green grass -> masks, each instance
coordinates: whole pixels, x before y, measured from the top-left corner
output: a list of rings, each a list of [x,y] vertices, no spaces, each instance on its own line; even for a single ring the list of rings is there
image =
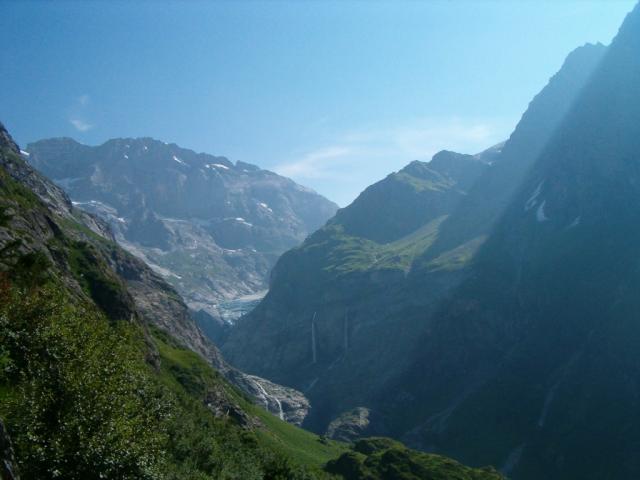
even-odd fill
[[[440,226],[447,216],[442,216],[433,220],[417,230],[402,238],[388,244],[381,246],[379,254],[380,259],[378,268],[393,268],[408,269],[411,265],[414,259],[425,252],[433,243],[436,239],[439,231]]]
[[[256,430],[258,441],[265,447],[283,454],[299,465],[321,469],[326,462],[337,457],[347,449],[346,445],[338,442],[323,439],[317,435],[309,432],[283,421],[252,402],[242,393],[226,382],[226,380],[203,359],[195,353],[182,347],[163,331],[153,327],[152,333],[162,361],[161,374],[162,381],[174,391],[179,392],[183,389],[191,396],[202,398],[209,387],[223,389],[226,395],[244,411],[259,420],[263,427]]]
[[[481,235],[453,249],[443,253],[437,257],[427,262],[425,268],[430,271],[451,271],[458,270],[467,266],[486,239],[486,235]]]
[[[347,446],[343,443],[325,439],[317,435],[287,423],[256,405],[245,405],[246,410],[258,417],[266,428],[257,431],[259,439],[266,445],[288,456],[301,465],[309,465],[320,469],[328,461],[334,459],[347,450]]]
[[[432,179],[428,179],[420,178],[406,172],[401,171],[393,175],[394,179],[411,186],[415,191],[419,192],[427,190],[434,191],[443,191],[451,188],[452,182],[448,181],[443,178],[439,178],[437,182]]]
[[[408,270],[411,266],[412,262],[429,248],[437,238],[440,225],[448,217],[442,216],[435,219],[408,235],[393,242],[385,244],[379,244],[373,241],[345,234],[339,224],[326,227],[328,238],[321,242],[301,247],[309,251],[316,250],[323,254],[324,271],[341,275],[357,272],[380,270]]]
[[[160,374],[162,381],[174,391],[179,392],[183,389],[188,395],[203,399],[208,388],[222,386],[223,380],[219,373],[206,363],[204,359],[192,351],[182,347],[170,336],[156,327],[151,327],[153,338],[161,359],[161,370]]]
[[[325,271],[335,273],[340,275],[357,271],[364,271],[370,268],[375,264],[379,247],[375,242],[361,238],[355,237],[340,233],[337,233],[326,246],[320,246],[320,248],[327,247]]]

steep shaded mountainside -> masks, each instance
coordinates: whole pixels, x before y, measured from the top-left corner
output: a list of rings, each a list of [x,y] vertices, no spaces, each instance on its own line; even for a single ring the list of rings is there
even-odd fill
[[[220,302],[267,289],[269,271],[280,254],[303,241],[308,234],[321,226],[335,213],[337,206],[318,194],[276,174],[242,162],[234,164],[225,158],[199,153],[149,138],[114,139],[95,147],[83,145],[69,138],[54,138],[27,145],[28,162],[64,188],[76,205],[107,220],[120,244],[150,265],[178,290],[192,310],[205,312],[220,320]]]
[[[178,294],[142,262],[116,245],[106,224],[73,206],[62,190],[28,166],[4,128],[0,124],[0,367],[0,479],[49,479],[191,479],[440,478],[492,480],[501,478],[493,469],[472,469],[435,455],[428,457],[385,439],[370,439],[372,447],[351,450],[344,444],[327,440],[288,424],[263,410],[224,377],[242,374],[226,366],[215,349],[186,323],[191,321]]]
[[[473,157],[443,151],[429,163],[416,162],[374,185],[298,248],[285,253],[274,269],[270,293],[241,323],[223,346],[223,354],[237,367],[304,391],[314,407],[304,425],[339,439],[375,434],[393,435],[414,447],[444,453],[471,465],[494,464],[515,479],[640,479],[638,403],[640,374],[639,325],[640,245],[640,7],[636,6],[609,47],[589,45],[577,49],[531,104],[506,144]]]
[[[509,141],[475,156],[441,151],[430,163],[414,162],[364,191],[349,207],[341,210],[322,228],[309,237],[303,245],[284,254],[274,269],[270,292],[263,302],[235,328],[223,348],[226,357],[241,368],[296,387],[313,399],[314,407],[306,425],[323,432],[341,413],[353,418],[353,408],[370,406],[384,383],[407,367],[411,351],[426,327],[424,319],[469,275],[473,259],[541,151],[606,50],[603,46],[586,45],[572,53],[560,71],[533,101]],[[361,422],[373,426],[376,422]]]

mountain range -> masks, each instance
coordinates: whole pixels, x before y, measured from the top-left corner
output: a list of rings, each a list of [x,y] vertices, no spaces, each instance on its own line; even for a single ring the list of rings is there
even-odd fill
[[[477,155],[465,155],[445,151],[435,155],[431,162],[415,162],[366,189],[352,204],[341,210],[322,228],[309,237],[301,246],[285,253],[274,268],[268,296],[234,328],[223,347],[224,354],[232,363],[306,392],[317,406],[306,425],[323,432],[338,415],[366,404],[385,381],[405,368],[408,355],[425,326],[422,315],[432,310],[470,275],[476,253],[486,241],[524,177],[602,58],[607,48],[601,45],[586,45],[571,53],[561,69],[533,101],[509,140]],[[312,357],[311,331],[315,332],[316,362]]]
[[[414,479],[429,476],[437,478],[452,474],[463,480],[499,480],[503,477],[491,468],[473,469],[441,456],[419,453],[386,438],[365,439],[353,447],[311,434],[283,421],[283,401],[277,400],[280,410],[270,415],[259,397],[250,398],[246,393],[252,385],[266,396],[273,384],[244,374],[226,365],[216,348],[201,334],[176,290],[140,260],[117,245],[108,225],[98,217],[74,206],[63,190],[27,164],[25,157],[0,123],[0,377],[0,479],[5,480],[58,478],[81,479],[119,478],[140,479],[326,479],[399,478]],[[275,386],[280,392],[291,389]]]
[[[301,245],[285,253],[274,267],[270,289],[264,300],[235,327],[221,349],[227,359],[238,367],[303,391],[314,407],[303,425],[340,439],[375,434],[392,435],[419,449],[442,452],[472,465],[495,464],[513,479],[631,479],[640,476],[640,464],[633,452],[640,438],[636,416],[638,401],[638,312],[638,218],[640,129],[640,6],[634,7],[610,46],[586,45],[571,53],[558,73],[532,101],[510,138],[503,144],[473,156],[441,151],[430,163],[415,162],[370,187]]]
[[[225,326],[243,312],[224,307],[231,301],[258,295],[267,289],[270,269],[280,254],[301,242],[335,213],[337,206],[314,192],[274,173],[243,162],[232,163],[226,158],[196,152],[149,138],[113,139],[94,147],[81,144],[69,138],[53,138],[29,144],[26,148],[29,162],[65,190],[76,206],[93,213],[108,222],[118,242],[129,251],[143,260],[178,290],[212,338],[224,334]]]
[[[587,480],[639,478],[640,332],[640,78],[640,4],[636,5],[609,46],[588,44],[574,50],[530,104],[508,140],[473,155],[442,150],[429,161],[414,161],[364,190],[353,203],[343,209],[287,179],[248,164],[194,152],[148,138],[115,139],[93,148],[67,138],[41,140],[21,151],[1,124],[0,134],[0,478],[93,478],[198,479],[211,478],[364,479]]]

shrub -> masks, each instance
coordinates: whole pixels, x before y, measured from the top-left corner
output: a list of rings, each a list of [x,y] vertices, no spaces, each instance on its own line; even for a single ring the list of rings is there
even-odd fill
[[[29,290],[13,287],[5,280],[0,287],[0,341],[6,381],[14,386],[12,395],[3,407],[13,438],[22,473],[25,478],[99,479],[103,478],[138,479],[159,479],[161,451],[165,433],[158,427],[159,421],[166,413],[166,405],[157,388],[147,379],[138,345],[136,328],[130,324],[110,325],[102,314],[91,308],[71,303],[62,290],[51,286]]]

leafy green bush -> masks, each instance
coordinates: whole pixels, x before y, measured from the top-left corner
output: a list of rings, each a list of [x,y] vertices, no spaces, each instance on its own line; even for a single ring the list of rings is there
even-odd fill
[[[72,304],[62,290],[51,286],[29,290],[10,286],[5,281],[0,289],[0,337],[6,382],[13,386],[13,393],[1,408],[11,430],[23,477],[40,479],[160,478],[161,467],[159,460],[166,433],[158,427],[167,413],[167,404],[156,385],[148,379],[144,364],[140,361],[139,334],[131,324],[110,325],[103,315],[89,307]]]
[[[264,445],[253,431],[243,429],[230,419],[217,419],[202,401],[207,388],[224,388],[224,379],[193,353],[174,344],[170,347],[157,337],[163,367],[158,374],[144,362],[144,345],[141,329],[130,322],[111,322],[95,306],[75,304],[59,285],[31,288],[12,286],[5,275],[0,282],[0,416],[6,420],[13,439],[22,477],[26,479],[164,479],[173,480],[238,479],[306,480],[318,477],[292,462],[285,455]],[[162,339],[173,340],[165,334]]]
[[[505,478],[492,468],[469,468],[451,459],[438,455],[415,451],[407,448],[399,442],[385,438],[371,438],[358,441],[352,450],[341,455],[338,459],[328,462],[326,470],[349,480],[495,480],[501,480]]]

